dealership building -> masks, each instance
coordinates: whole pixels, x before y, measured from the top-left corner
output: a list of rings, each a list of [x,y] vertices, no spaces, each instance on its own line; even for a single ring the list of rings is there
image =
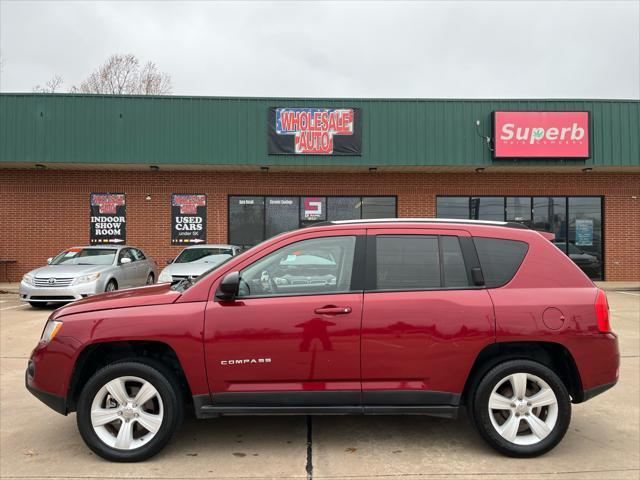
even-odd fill
[[[639,281],[640,273],[640,102],[623,100],[483,100],[250,98],[121,96],[56,94],[0,94],[0,262],[0,280],[18,281],[23,274],[68,247],[87,244],[124,243],[145,249],[162,266],[188,244],[220,243],[250,246],[281,232],[329,220],[393,217],[427,217],[511,221],[556,234],[555,243],[593,279],[613,281]]]

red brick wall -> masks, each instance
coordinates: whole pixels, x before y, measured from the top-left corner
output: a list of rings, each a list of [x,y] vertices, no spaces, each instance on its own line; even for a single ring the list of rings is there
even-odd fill
[[[125,192],[127,196],[127,243],[144,248],[163,266],[166,260],[175,256],[181,248],[170,246],[170,193],[206,193],[208,197],[207,240],[212,242],[227,242],[227,194],[316,195],[398,195],[398,216],[435,217],[436,195],[543,195],[605,195],[604,211],[606,279],[612,281],[640,281],[640,173],[482,173],[325,173],[171,172],[28,170],[0,170],[0,259],[16,259],[18,263],[7,268],[9,281],[18,281],[23,273],[44,263],[48,257],[69,246],[88,243],[89,221],[89,192]],[[0,281],[4,281],[4,268],[0,266]],[[153,197],[149,202],[145,200],[147,193]]]

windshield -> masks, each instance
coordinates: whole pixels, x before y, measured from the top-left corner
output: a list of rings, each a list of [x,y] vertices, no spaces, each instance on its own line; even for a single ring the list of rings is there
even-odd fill
[[[50,265],[58,265],[62,264],[69,265],[109,265],[113,264],[117,249],[81,248],[74,248],[65,251],[56,256],[51,262]]]
[[[173,263],[218,263],[226,258],[226,256],[233,256],[232,248],[213,247],[215,248],[206,247],[204,248],[191,248],[183,250]]]

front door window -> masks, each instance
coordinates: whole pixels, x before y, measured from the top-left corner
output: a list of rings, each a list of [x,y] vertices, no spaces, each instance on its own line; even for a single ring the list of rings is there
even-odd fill
[[[288,295],[318,295],[330,293],[345,293],[351,291],[351,279],[355,249],[355,236],[338,236],[300,241],[269,254],[241,271],[240,298],[259,296]]]

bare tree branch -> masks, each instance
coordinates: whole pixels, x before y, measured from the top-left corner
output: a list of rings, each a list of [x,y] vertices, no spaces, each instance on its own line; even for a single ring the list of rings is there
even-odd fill
[[[54,93],[59,90],[61,86],[64,82],[63,78],[59,75],[55,74],[51,79],[46,82],[44,86],[39,85],[39,84],[33,87],[33,92],[38,93]]]
[[[159,72],[155,63],[147,62],[141,69],[139,61],[134,55],[130,54],[123,55],[115,54],[77,86],[73,86],[70,91],[74,93],[115,94],[133,94],[150,95],[167,94],[171,93],[171,78],[167,73]]]

